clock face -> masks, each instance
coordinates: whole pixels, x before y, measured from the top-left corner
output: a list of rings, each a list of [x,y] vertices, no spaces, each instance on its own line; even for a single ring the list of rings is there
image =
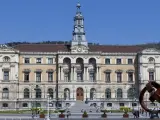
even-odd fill
[[[77,51],[80,52],[82,51],[82,48],[80,47],[78,47]]]

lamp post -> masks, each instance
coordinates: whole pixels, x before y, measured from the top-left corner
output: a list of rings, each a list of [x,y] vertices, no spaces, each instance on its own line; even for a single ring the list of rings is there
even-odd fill
[[[48,92],[47,96],[48,100],[47,101],[47,120],[50,120],[50,113],[49,106],[50,98],[50,94]]]
[[[39,92],[38,93],[39,87],[40,86],[36,85],[35,89],[34,89],[36,93],[36,98],[40,97],[38,96]],[[35,100],[36,104],[36,118],[37,116],[37,100]]]

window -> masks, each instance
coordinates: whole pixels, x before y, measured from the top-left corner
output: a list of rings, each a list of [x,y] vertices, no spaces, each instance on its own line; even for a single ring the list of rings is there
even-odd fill
[[[105,75],[105,80],[106,82],[110,82],[110,72],[106,72]]]
[[[22,107],[23,106],[24,107],[28,107],[28,104],[27,103],[23,103]]]
[[[78,25],[82,22],[80,20],[76,20],[78,21]]]
[[[106,99],[112,98],[111,97],[111,91],[108,87],[106,90]]]
[[[124,103],[119,103],[119,106],[124,106]]]
[[[112,103],[107,103],[107,107],[112,107]]]
[[[9,62],[10,60],[11,59],[7,56],[5,56],[3,60],[5,62]]]
[[[121,59],[117,59],[116,62],[117,64],[121,64]]]
[[[30,58],[25,58],[24,61],[24,63],[30,63]]]
[[[117,98],[122,98],[123,96],[122,89],[118,88],[117,91]]]
[[[7,103],[3,103],[3,107],[8,107],[8,104]]]
[[[4,71],[4,80],[9,80],[9,71]]]
[[[128,64],[133,64],[133,60],[132,59],[128,59]]]
[[[123,73],[119,72],[117,74],[117,81],[118,83],[122,82],[122,74]]]
[[[65,82],[69,82],[69,74],[66,72],[64,72],[64,80]]]
[[[24,82],[29,82],[29,72],[25,72],[24,75]]]
[[[149,72],[149,80],[154,80],[154,72]]]
[[[81,36],[78,36],[78,40],[80,41],[81,40]]]
[[[53,64],[53,58],[48,58],[48,64]]]
[[[132,106],[137,106],[137,103],[132,103]]]
[[[133,82],[133,74],[134,73],[130,72],[128,74],[128,82]]]
[[[48,72],[48,81],[51,82],[53,81],[53,72]]]
[[[77,81],[81,82],[82,80],[82,74],[81,73],[77,73]]]
[[[36,63],[41,63],[41,58],[36,58]]]
[[[36,89],[36,98],[41,98],[41,89],[37,88],[39,89]]]
[[[105,59],[105,64],[110,64],[110,59],[108,58]]]
[[[41,72],[36,72],[36,82],[41,82]]]
[[[9,92],[8,88],[3,88],[2,97],[4,99],[9,99]]]
[[[129,88],[127,91],[127,97],[130,99],[134,99],[136,95],[136,91],[135,88]]]
[[[91,82],[94,82],[95,80],[95,74],[91,72],[89,74],[89,78]]]
[[[29,90],[30,89],[26,88],[24,90],[24,98],[29,98],[30,96]]]
[[[51,88],[48,89],[49,98],[52,98],[53,100],[53,89]]]

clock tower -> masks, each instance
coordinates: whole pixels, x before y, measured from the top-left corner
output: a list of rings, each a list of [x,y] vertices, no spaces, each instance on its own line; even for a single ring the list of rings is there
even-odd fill
[[[76,15],[74,18],[74,25],[73,36],[71,44],[71,52],[77,53],[81,52],[79,53],[87,53],[88,51],[88,43],[86,39],[84,28],[84,18],[80,10],[81,6],[78,2],[77,6],[77,10]]]

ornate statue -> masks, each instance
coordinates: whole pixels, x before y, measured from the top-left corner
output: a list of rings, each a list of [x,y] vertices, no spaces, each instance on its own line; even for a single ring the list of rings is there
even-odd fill
[[[153,81],[149,81],[146,85],[142,90],[140,93],[139,100],[140,104],[144,110],[148,111],[146,112],[155,113],[160,113],[160,110],[154,110],[148,109],[144,102],[143,98],[145,93],[145,92],[149,92],[150,95],[149,100],[152,102],[156,102],[154,101],[160,102],[160,84],[156,83],[158,82]]]

